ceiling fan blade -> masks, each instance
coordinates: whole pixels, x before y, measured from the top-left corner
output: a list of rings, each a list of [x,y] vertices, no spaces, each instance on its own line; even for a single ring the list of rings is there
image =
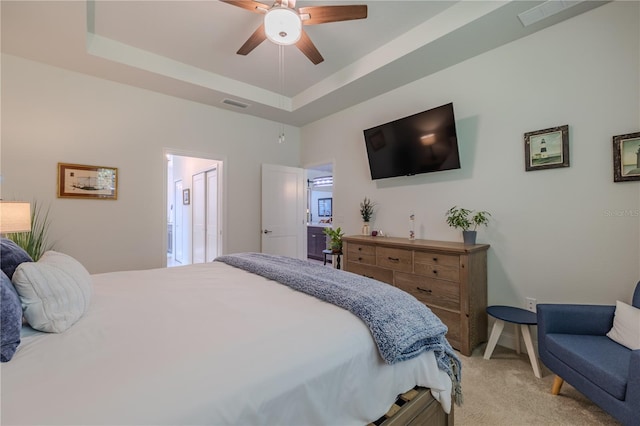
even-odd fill
[[[316,65],[324,61],[324,59],[315,46],[307,34],[304,30],[302,30],[300,40],[295,44],[298,48],[310,61]]]
[[[222,2],[242,8],[256,13],[266,13],[271,6],[261,3],[257,1],[249,0],[240,1],[230,0],[221,0]]]
[[[359,19],[363,19],[367,17],[367,5],[337,5],[335,6],[316,6],[302,7],[298,9],[303,25],[312,25],[333,22]],[[308,14],[309,18],[305,18]]]
[[[260,44],[266,39],[264,24],[261,24],[256,30],[242,46],[237,52],[237,54],[246,55],[256,48]]]

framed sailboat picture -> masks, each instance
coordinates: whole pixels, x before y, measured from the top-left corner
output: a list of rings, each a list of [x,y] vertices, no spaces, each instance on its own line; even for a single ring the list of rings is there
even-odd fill
[[[106,199],[117,200],[117,168],[109,167],[72,164],[58,163],[58,198],[65,198]]]

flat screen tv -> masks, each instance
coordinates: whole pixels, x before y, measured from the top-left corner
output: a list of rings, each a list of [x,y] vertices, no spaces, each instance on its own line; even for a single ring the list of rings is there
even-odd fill
[[[461,168],[460,164],[453,105],[450,103],[365,130],[364,135],[372,180],[394,177],[420,174]]]

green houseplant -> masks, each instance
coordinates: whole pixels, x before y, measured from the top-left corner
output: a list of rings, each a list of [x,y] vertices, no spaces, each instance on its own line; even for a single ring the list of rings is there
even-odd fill
[[[365,197],[363,201],[360,204],[360,212],[363,222],[362,235],[369,235],[369,222],[373,216],[375,203],[370,200],[369,198]]]
[[[490,213],[486,211],[475,211],[455,206],[446,211],[446,220],[449,226],[462,230],[463,236],[463,240],[465,244],[476,244],[477,227],[482,225],[487,226],[489,221]]]
[[[53,249],[53,243],[48,242],[48,232],[50,223],[49,216],[49,208],[43,211],[41,207],[34,201],[31,207],[31,231],[19,233],[10,233],[5,236],[14,242],[28,253],[35,262],[48,250]]]
[[[342,248],[342,238],[344,234],[339,226],[335,229],[329,227],[325,227],[323,231],[330,239],[328,248],[332,250],[335,254],[341,252]]]

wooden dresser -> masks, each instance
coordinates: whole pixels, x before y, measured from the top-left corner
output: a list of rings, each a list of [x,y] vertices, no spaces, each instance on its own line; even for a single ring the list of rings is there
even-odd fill
[[[409,240],[405,238],[358,236],[343,236],[344,270],[369,277],[395,286],[411,294],[430,308],[447,326],[449,330],[446,337],[454,348],[458,349],[463,355],[470,356],[473,349],[487,339],[487,252],[489,245],[480,244],[470,245],[454,242],[423,240]]]

